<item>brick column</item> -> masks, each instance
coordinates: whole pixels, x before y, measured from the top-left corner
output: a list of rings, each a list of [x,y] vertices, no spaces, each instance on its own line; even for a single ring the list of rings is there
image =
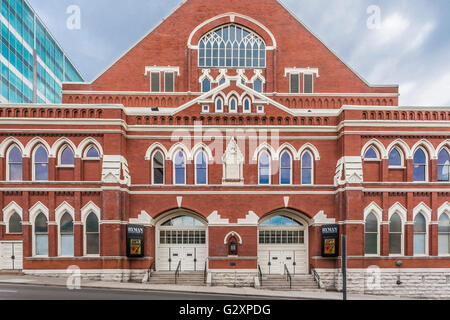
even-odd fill
[[[380,172],[381,181],[388,181],[389,169],[389,160],[387,159],[382,159],[381,164],[381,174]]]
[[[32,180],[32,163],[31,158],[23,158],[22,161],[23,169],[22,167],[23,173],[23,179],[24,181],[28,181]]]
[[[413,159],[407,159],[406,162],[406,181],[408,182],[412,182],[413,180],[413,176],[414,172],[413,167]]]
[[[82,170],[83,162],[81,158],[75,158],[74,179],[76,181],[82,181]]]
[[[6,180],[6,171],[7,167],[6,165],[7,161],[6,158],[1,158],[0,159],[0,181],[2,181]],[[5,156],[6,157],[6,153]]]
[[[49,197],[49,203],[48,207],[49,211],[48,229],[49,253],[49,257],[53,257],[58,256],[58,245],[59,241],[58,236],[58,228],[55,215],[55,193],[53,192],[49,192],[48,199]]]
[[[78,257],[83,256],[83,228],[81,218],[81,193],[79,192],[75,192],[74,197],[74,208],[75,212],[74,231],[74,256]]]
[[[57,178],[56,173],[56,158],[49,158],[48,161],[48,180],[51,181],[56,181]]]
[[[173,172],[173,168],[172,161],[166,160],[165,161],[164,169],[165,179],[165,184],[167,185],[174,184]]]
[[[301,161],[297,160],[293,160],[292,170],[292,175],[293,185],[301,185]],[[318,169],[314,170],[315,176],[316,179],[316,174],[317,170]],[[314,183],[318,183],[315,178]],[[316,165],[317,167],[317,162]]]
[[[430,161],[429,174],[429,181],[432,182],[436,182],[438,181],[438,177],[437,172],[438,171],[437,167],[438,162],[437,159],[433,159]]]

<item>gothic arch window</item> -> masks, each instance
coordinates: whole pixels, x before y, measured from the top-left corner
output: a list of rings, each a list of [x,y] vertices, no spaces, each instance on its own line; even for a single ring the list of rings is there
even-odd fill
[[[423,214],[422,213],[418,213],[415,218],[414,221],[414,255],[426,255],[428,250],[427,249],[427,223],[425,218]]]
[[[22,181],[22,153],[18,146],[17,145],[13,145],[9,150],[7,158],[8,160],[7,167],[8,165],[7,172],[8,181]]]
[[[152,183],[155,185],[163,185],[164,183],[164,158],[163,154],[159,151],[158,151],[154,153],[152,160],[152,174],[153,172],[152,179]]]
[[[399,214],[398,213],[394,213],[390,219],[389,226],[389,254],[392,255],[402,255],[403,253],[403,226],[401,218]]]
[[[97,216],[93,211],[88,216],[85,223],[85,255],[100,255],[100,237],[99,220]]]
[[[99,152],[95,146],[90,146],[87,150],[85,158],[92,159],[99,159],[100,157],[100,156]]]
[[[229,112],[232,113],[236,113],[237,111],[237,99],[235,97],[231,97],[233,98],[230,98],[229,105]]]
[[[208,92],[211,90],[211,81],[207,78],[205,78],[202,82],[202,91],[203,93]]]
[[[219,97],[219,98],[216,99],[215,106],[215,112],[220,113],[222,113],[224,109],[223,110],[224,104],[223,99]]]
[[[9,219],[8,224],[8,233],[11,234],[21,234],[22,232],[22,221],[20,216],[18,213],[14,212]]]
[[[250,113],[251,111],[251,102],[249,98],[245,98],[243,104],[243,112],[246,113]]]
[[[59,228],[60,242],[59,241],[60,247],[60,256],[74,256],[74,225],[72,217],[67,211],[60,220]]]
[[[34,172],[33,177],[35,181],[48,181],[48,154],[46,149],[41,145],[36,150],[33,157],[34,167],[33,166]]]
[[[281,157],[280,164],[280,184],[284,185],[288,185],[292,184],[292,158],[289,152],[285,151],[282,155]]]
[[[438,159],[438,181],[446,182],[450,182],[450,155],[448,150],[447,149],[443,149],[439,154]]]
[[[34,228],[35,243],[34,252],[36,256],[48,256],[48,221],[45,215],[41,212],[35,219]]]
[[[438,232],[438,237],[439,255],[450,255],[450,215],[446,213],[443,213],[440,217],[439,221]]]
[[[261,79],[257,78],[253,83],[253,89],[258,92],[261,93],[263,92],[263,81]]]
[[[389,155],[389,167],[403,167],[403,155],[401,151],[397,148],[395,146],[391,151]]]
[[[261,153],[259,157],[258,166],[258,176],[259,184],[262,185],[269,185],[271,182],[271,164],[270,166],[271,158],[268,152],[266,151],[261,152]]]
[[[60,154],[59,160],[59,164],[63,166],[73,166],[74,164],[74,153],[72,149],[68,146],[66,146],[68,145],[64,146]]]
[[[365,160],[378,160],[379,158],[379,156],[377,150],[373,147],[369,147],[371,148],[368,148],[365,154],[364,159]]]
[[[422,148],[420,148],[414,153],[413,166],[413,181],[416,182],[424,182],[428,180],[428,176],[427,172],[428,167],[427,163],[428,161],[426,153]]]
[[[377,218],[375,214],[374,213],[370,213],[367,217],[365,223],[365,254],[368,255],[377,255],[379,252],[379,248],[378,244],[379,242],[379,226]]]
[[[301,160],[301,184],[304,185],[312,185],[313,183],[313,159],[314,159],[311,153],[312,152],[307,151],[302,155]]]
[[[181,150],[176,153],[174,162],[174,166],[175,176],[174,174],[175,180],[175,184],[178,185],[185,185],[186,183],[186,156]]]
[[[231,67],[235,68],[242,67],[242,68],[249,67],[266,67],[266,45],[263,39],[254,32],[244,27],[234,24],[227,24],[213,30],[203,36],[199,43],[199,67]]]
[[[206,185],[208,182],[208,168],[207,157],[204,151],[199,151],[201,152],[198,152],[195,158],[195,174],[196,184],[199,185]]]

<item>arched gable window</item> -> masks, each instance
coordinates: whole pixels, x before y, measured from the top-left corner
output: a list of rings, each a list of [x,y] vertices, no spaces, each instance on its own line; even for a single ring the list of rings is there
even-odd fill
[[[8,155],[8,164],[7,162],[8,168],[7,167],[8,176],[8,180],[11,181],[22,181],[22,177],[23,172],[22,167],[22,154],[20,149],[15,145],[10,148]]]
[[[308,151],[307,151],[302,155],[301,162],[301,184],[304,185],[312,185],[313,183],[313,158],[312,154]]]
[[[59,229],[60,233],[60,255],[65,256],[74,256],[74,227],[73,220],[70,214],[66,212],[62,217],[60,221]]]
[[[266,67],[266,46],[264,40],[254,32],[244,27],[233,24],[229,24],[220,27],[209,32],[203,36],[199,43],[199,67]]]
[[[19,214],[15,212],[15,213],[10,216],[8,223],[8,233],[13,234],[21,234],[22,232],[22,222],[21,218]]]
[[[211,90],[211,81],[207,78],[205,78],[202,82],[202,91],[203,93],[208,92]]]
[[[174,163],[175,177],[175,184],[179,185],[183,185],[186,184],[186,158],[183,152],[179,150],[176,154]]]
[[[261,93],[263,92],[263,83],[261,79],[258,78],[254,80],[253,85],[253,89],[258,92]]]
[[[260,155],[258,164],[259,180],[259,184],[262,185],[269,185],[271,182],[271,167],[270,163],[271,159],[267,151],[263,151]]]
[[[389,155],[389,167],[402,167],[403,165],[403,159],[401,151],[399,151],[399,149],[394,147],[391,151]]]
[[[153,184],[157,185],[161,185],[164,184],[164,158],[163,154],[159,151],[158,151],[154,153],[152,163],[152,168],[153,176],[152,174]]]
[[[69,146],[65,146],[61,153],[60,158],[60,165],[67,166],[73,166],[74,164],[74,154],[72,150]]]
[[[48,181],[48,155],[47,151],[43,146],[39,146],[36,150],[34,156],[34,180],[37,181]]]
[[[48,222],[46,216],[42,212],[36,217],[35,222],[34,228],[35,242],[35,255],[40,256],[48,256]]]
[[[376,216],[372,213],[370,213],[367,217],[365,223],[365,254],[368,255],[377,255],[378,253],[378,228],[378,221]]]
[[[97,216],[95,213],[91,212],[88,216],[86,220],[85,231],[85,251],[86,255],[100,255],[100,242],[99,221]]]
[[[426,220],[423,214],[419,213],[420,214],[417,214],[414,220],[414,255],[425,255],[427,252],[426,248],[427,242],[426,240],[427,236],[427,225]]]
[[[450,218],[448,214],[444,213],[445,214],[442,214],[439,220],[438,236],[439,240],[438,239],[439,247],[439,254],[442,255],[450,255]]]
[[[231,99],[230,97],[229,106],[229,112],[232,113],[236,113],[237,111],[237,102],[236,98],[232,97]]]
[[[286,151],[282,154],[280,164],[280,184],[284,185],[288,185],[292,184],[292,158],[289,152],[287,151]]]
[[[415,152],[413,162],[413,181],[418,182],[423,182],[427,181],[428,177],[427,172],[427,158],[426,154],[422,148],[420,148]]]
[[[439,153],[438,162],[438,181],[446,182],[450,182],[450,155],[448,151],[449,150],[444,149]]]
[[[223,111],[223,107],[224,103],[222,97],[221,99],[220,97],[216,99],[215,107],[215,111],[219,113],[222,113]]]
[[[243,104],[243,109],[244,113],[250,113],[251,111],[251,102],[249,98],[245,98]]]
[[[389,254],[394,255],[401,255],[402,253],[403,231],[402,221],[398,213],[394,213],[391,217],[389,227]]]
[[[370,147],[366,152],[364,158],[366,160],[375,160],[379,159],[378,153],[374,147]]]
[[[197,186],[198,185],[206,185],[208,182],[208,172],[207,174],[208,169],[207,158],[205,152],[201,151],[197,154],[197,155],[195,159],[195,166],[196,170],[195,177]]]
[[[95,146],[91,146],[86,153],[86,158],[92,159],[96,159],[100,158],[100,156],[99,152]]]

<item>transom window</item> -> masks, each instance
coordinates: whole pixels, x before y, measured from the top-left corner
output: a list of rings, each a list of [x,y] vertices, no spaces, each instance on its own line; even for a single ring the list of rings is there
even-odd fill
[[[301,226],[301,224],[291,218],[284,216],[275,216],[265,221],[260,225],[263,227],[297,227]]]
[[[100,158],[98,150],[93,146],[91,146],[87,152],[86,154],[86,158],[91,158],[95,159]]]
[[[259,243],[262,244],[304,244],[304,231],[296,230],[260,230],[259,233]]]
[[[200,230],[187,230],[183,231],[179,230],[160,230],[160,244],[206,244],[206,231]]]
[[[163,227],[204,227],[205,225],[200,221],[192,217],[188,216],[180,216],[169,220],[162,224]]]
[[[249,68],[266,66],[266,44],[262,38],[252,31],[243,27],[233,24],[227,24],[207,33],[200,41],[199,46],[199,67],[245,67]]]

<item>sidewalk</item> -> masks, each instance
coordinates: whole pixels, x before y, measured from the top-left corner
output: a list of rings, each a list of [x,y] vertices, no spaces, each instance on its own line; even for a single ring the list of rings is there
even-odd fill
[[[342,300],[342,293],[334,292],[322,292],[294,291],[290,292],[280,291],[264,290],[252,288],[206,287],[169,285],[153,285],[145,283],[128,283],[100,281],[81,280],[81,288],[110,289],[129,291],[139,290],[148,291],[179,292],[186,293],[217,294],[256,297],[269,297],[280,299],[296,299],[319,300]],[[0,275],[0,283],[27,285],[52,286],[66,287],[67,278],[36,277],[32,276],[10,275]],[[348,294],[348,300],[406,300],[407,298],[394,297],[390,296],[376,296],[368,295]],[[214,295],[210,298],[214,301]]]

